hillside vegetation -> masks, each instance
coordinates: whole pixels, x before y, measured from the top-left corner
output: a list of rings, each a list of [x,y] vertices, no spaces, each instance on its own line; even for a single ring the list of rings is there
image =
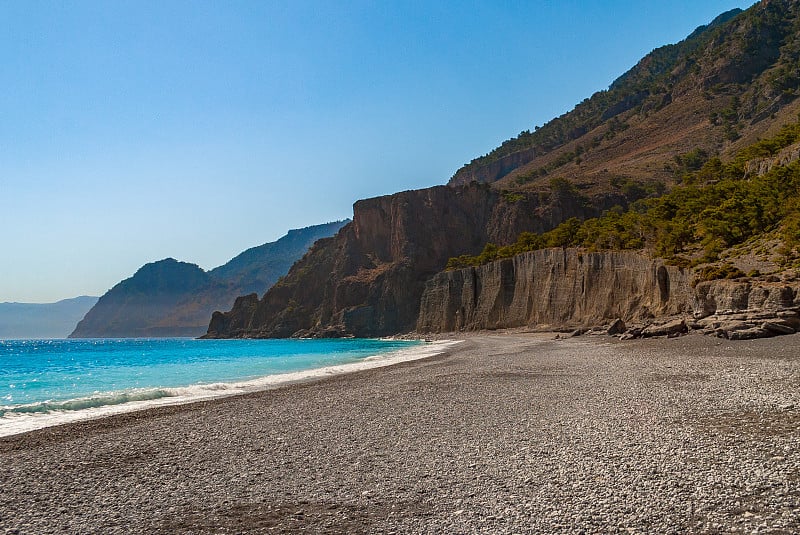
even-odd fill
[[[448,269],[476,266],[529,251],[550,247],[580,247],[590,250],[650,249],[656,255],[681,265],[698,265],[717,261],[724,250],[767,234],[782,241],[779,260],[783,265],[800,267],[798,251],[800,244],[800,161],[795,159],[784,165],[769,165],[771,159],[800,140],[800,121],[784,127],[777,135],[740,150],[730,162],[724,164],[717,156],[703,161],[702,152],[676,157],[676,163],[690,161],[692,170],[683,173],[680,178],[682,183],[664,195],[635,201],[626,211],[617,205],[602,216],[581,221],[573,217],[550,231],[540,234],[523,232],[514,244],[500,247],[489,242],[480,255],[466,255],[450,259]],[[706,276],[736,276],[739,272],[725,267],[706,271]],[[763,174],[750,174],[756,163],[766,163],[768,168]]]
[[[763,1],[744,12],[738,9],[722,14],[706,26],[701,26],[681,42],[656,49],[611,84],[608,90],[598,92],[577,105],[573,110],[531,131],[525,131],[458,170],[450,181],[450,185],[484,182],[506,190],[547,190],[553,178],[567,179],[588,194],[608,191],[613,181],[627,180],[660,183],[668,188],[678,183],[682,164],[674,157],[694,151],[726,161],[740,149],[774,133],[775,124],[784,124],[799,111],[796,98],[800,92],[800,2],[787,0]]]

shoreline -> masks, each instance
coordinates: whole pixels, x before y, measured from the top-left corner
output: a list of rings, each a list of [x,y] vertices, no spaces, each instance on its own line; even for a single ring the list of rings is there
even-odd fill
[[[150,399],[134,400],[121,403],[90,407],[74,410],[56,410],[40,413],[11,413],[0,417],[0,438],[13,436],[54,426],[67,425],[162,407],[183,405],[264,391],[290,384],[317,380],[327,377],[383,367],[432,357],[447,351],[461,340],[442,339],[434,341],[425,342],[421,345],[389,352],[364,358],[356,362],[292,372],[270,375],[243,381],[212,383],[182,387],[170,387],[146,389],[141,392],[156,391],[171,392],[167,396]],[[81,398],[73,401],[80,401],[85,398]]]
[[[556,340],[540,333],[466,336],[461,343],[434,357],[281,386],[275,389],[185,405],[157,408],[0,438],[1,465],[0,526],[26,533],[200,533],[316,532],[320,533],[573,532],[797,532],[800,528],[800,366],[795,336],[736,342],[697,335],[621,342],[609,337],[584,337]]]

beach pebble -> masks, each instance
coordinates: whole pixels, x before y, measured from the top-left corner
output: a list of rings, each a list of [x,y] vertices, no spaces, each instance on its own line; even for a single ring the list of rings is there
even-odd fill
[[[630,341],[593,337],[560,339],[517,335],[471,337],[449,356],[296,385],[256,394],[179,407],[168,407],[0,439],[0,525],[5,533],[255,533],[284,532],[353,533],[684,533],[689,532],[800,533],[800,417],[798,413],[800,365],[795,335],[740,342],[689,334],[679,338]]]

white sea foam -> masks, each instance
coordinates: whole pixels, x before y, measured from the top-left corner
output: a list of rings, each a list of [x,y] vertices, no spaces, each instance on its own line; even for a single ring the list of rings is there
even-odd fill
[[[455,340],[441,340],[365,358],[356,362],[289,373],[271,375],[241,382],[204,384],[175,388],[159,388],[109,393],[71,400],[19,406],[0,412],[0,437],[9,436],[56,425],[89,420],[161,406],[176,405],[266,390],[285,384],[386,366],[436,356],[461,341]]]

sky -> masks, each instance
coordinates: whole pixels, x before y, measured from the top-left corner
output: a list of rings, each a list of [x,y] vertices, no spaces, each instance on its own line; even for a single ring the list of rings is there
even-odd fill
[[[51,302],[80,295],[100,295],[147,263],[171,256],[211,270],[249,247],[276,240],[291,229],[352,217],[352,204],[359,199],[442,184],[460,167],[508,139],[564,113],[610,83],[654,48],[679,41],[726,10],[749,7],[753,1],[709,0],[373,1],[60,1],[8,0],[0,3],[0,204],[0,301]]]

